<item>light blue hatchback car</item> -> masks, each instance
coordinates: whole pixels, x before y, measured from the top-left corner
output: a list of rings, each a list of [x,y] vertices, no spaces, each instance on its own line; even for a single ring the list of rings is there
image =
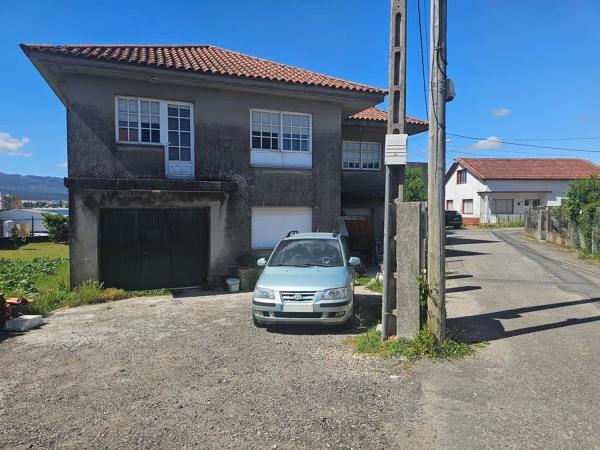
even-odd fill
[[[297,323],[328,324],[352,326],[353,304],[354,268],[362,263],[358,257],[350,257],[346,243],[343,237],[335,233],[299,233],[291,230],[278,244],[268,259],[260,258],[256,264],[265,268],[257,282],[252,301],[252,312],[254,324],[259,327],[276,324]]]

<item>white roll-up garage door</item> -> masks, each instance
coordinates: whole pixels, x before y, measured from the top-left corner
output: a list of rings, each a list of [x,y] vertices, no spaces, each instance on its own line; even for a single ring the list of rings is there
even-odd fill
[[[291,230],[296,230],[300,232],[308,232],[312,231],[312,208],[308,207],[252,207],[252,249],[274,248],[278,241]]]

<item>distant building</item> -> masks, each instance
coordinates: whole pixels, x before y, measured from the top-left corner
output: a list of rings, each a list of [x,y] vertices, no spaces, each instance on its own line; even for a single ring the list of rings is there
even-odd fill
[[[504,222],[522,218],[526,208],[542,206],[559,206],[564,198],[570,181],[587,178],[592,175],[600,176],[600,166],[583,159],[549,158],[458,158],[446,174],[446,209],[462,212],[464,223],[469,224]]]
[[[15,209],[19,209],[22,208],[22,204],[21,200],[17,197],[9,194],[0,195],[0,211]]]

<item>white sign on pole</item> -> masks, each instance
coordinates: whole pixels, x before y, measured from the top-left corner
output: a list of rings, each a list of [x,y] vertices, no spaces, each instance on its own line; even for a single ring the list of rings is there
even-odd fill
[[[385,165],[406,165],[407,155],[407,150],[408,134],[387,134],[385,142],[385,155],[384,159]]]

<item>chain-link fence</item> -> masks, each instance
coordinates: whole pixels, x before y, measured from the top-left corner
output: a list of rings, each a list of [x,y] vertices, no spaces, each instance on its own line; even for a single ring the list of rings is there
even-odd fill
[[[591,224],[577,224],[568,218],[563,207],[550,207],[548,208],[538,208],[526,210],[525,217],[525,232],[529,235],[538,239],[543,240],[567,247],[577,249],[583,252],[595,255],[600,255],[600,208],[597,208]]]

